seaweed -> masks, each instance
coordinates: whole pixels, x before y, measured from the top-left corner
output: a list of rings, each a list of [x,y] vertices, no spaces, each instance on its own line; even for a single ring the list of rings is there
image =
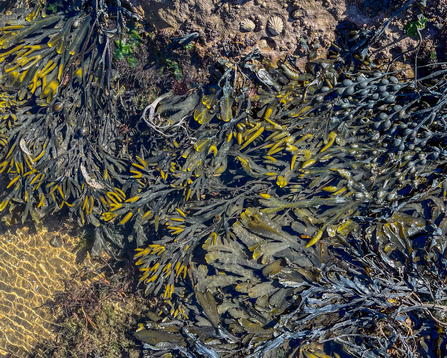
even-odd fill
[[[158,141],[142,142],[139,150],[147,157],[161,146],[169,149],[169,164],[159,160],[149,177],[145,164],[136,174],[144,180],[141,191],[152,190],[147,183],[165,183],[178,190],[175,196],[166,198],[165,210],[148,222],[159,228],[164,220],[169,231],[136,254],[148,292],[164,299],[159,302],[161,319],[155,316],[135,336],[145,342],[147,348],[187,355],[197,354],[218,357],[239,355],[259,357],[291,339],[302,348],[314,344],[326,347],[324,351],[357,357],[367,351],[371,357],[386,357],[392,352],[404,356],[427,352],[436,344],[442,356],[445,343],[437,336],[438,343],[421,341],[408,334],[416,326],[423,332],[441,329],[445,323],[440,315],[445,291],[441,258],[445,248],[438,238],[444,233],[437,226],[444,216],[445,178],[444,124],[445,108],[445,70],[441,68],[419,79],[407,79],[399,72],[377,70],[367,57],[367,48],[384,32],[382,28],[373,33],[365,33],[362,42],[355,38],[344,42],[347,53],[329,60],[310,59],[306,73],[298,73],[289,57],[275,67],[256,50],[237,64],[223,59],[212,72],[214,83],[199,92],[200,101],[168,94],[147,108],[151,119],[144,118],[152,135],[158,136]],[[154,273],[170,271],[171,258],[178,268],[169,278],[159,279]],[[152,254],[152,245],[162,245],[166,256]],[[187,114],[175,115],[176,103],[182,103]],[[438,223],[431,227],[427,209],[437,217]],[[435,281],[423,275],[435,267]],[[176,261],[180,252],[184,252],[183,261]],[[133,205],[127,204],[123,214],[129,211]]]
[[[30,216],[38,222],[47,215],[64,209],[75,215],[79,225],[91,224],[99,227],[101,213],[110,209],[117,199],[108,197],[106,192],[114,192],[119,197],[124,195],[116,186],[127,179],[122,173],[126,166],[125,140],[120,137],[119,126],[129,120],[127,116],[118,116],[117,111],[122,109],[123,101],[117,103],[111,95],[112,77],[112,50],[110,37],[114,32],[120,37],[120,26],[110,28],[103,15],[108,11],[110,5],[100,1],[95,6],[86,4],[76,11],[67,6],[67,11],[44,17],[39,5],[28,14],[12,15],[1,29],[1,48],[2,74],[0,82],[5,95],[5,115],[2,120],[3,134],[3,151],[1,169],[11,179],[3,195],[0,210],[4,211],[9,205],[22,207],[22,223]],[[98,250],[102,247],[113,253],[103,241]],[[123,15],[116,14],[119,23]]]
[[[118,60],[125,58],[128,63],[129,63],[130,67],[135,67],[138,61],[133,55],[133,51],[141,44],[141,38],[136,29],[132,29],[129,33],[128,39],[125,38],[119,41],[115,41],[116,48],[114,52],[114,58]]]
[[[325,354],[341,354],[359,358],[367,350],[371,357],[387,357],[391,351],[400,356],[445,354],[445,341],[437,334],[433,336],[427,332],[444,327],[445,267],[440,261],[446,250],[441,237],[444,231],[437,226],[444,217],[445,205],[433,196],[396,214],[385,223],[377,223],[364,228],[358,226],[348,234],[336,229],[333,244],[323,253],[319,250],[302,250],[302,240],[294,238],[292,246],[277,244],[287,236],[273,224],[263,233],[248,222],[234,225],[233,229],[237,239],[225,242],[208,242],[203,246],[206,251],[206,265],[192,265],[190,274],[194,290],[184,304],[183,313],[189,319],[165,319],[162,324],[148,323],[149,330],[140,330],[134,335],[147,343],[145,347],[160,350],[203,355],[201,342],[208,341],[209,356],[229,357],[237,352],[242,355],[259,357],[291,338],[303,349],[312,342],[324,348]],[[262,262],[257,259],[257,248],[265,246],[266,239],[273,249],[272,256]],[[169,341],[170,345],[165,348],[166,336],[152,336],[153,330],[162,331],[169,328],[171,334],[175,333],[177,338]],[[430,208],[428,217],[424,218],[424,208]]]
[[[30,216],[38,222],[49,214],[65,210],[81,225],[94,227],[93,254],[105,251],[118,256],[134,239],[137,249],[134,257],[142,275],[139,280],[148,296],[157,297],[157,310],[135,334],[149,348],[167,353],[175,351],[185,356],[204,355],[214,357],[241,355],[259,357],[291,339],[311,357],[307,348],[315,344],[324,351],[341,352],[356,357],[367,351],[370,357],[385,357],[392,350],[405,357],[436,346],[442,356],[446,346],[441,334],[426,341],[414,338],[413,329],[422,334],[443,329],[445,230],[445,164],[446,70],[436,63],[433,71],[419,78],[406,78],[400,71],[379,70],[368,58],[368,49],[382,34],[395,14],[376,31],[358,31],[344,23],[326,59],[315,59],[314,48],[307,46],[309,60],[303,73],[296,68],[291,55],[274,64],[255,50],[237,62],[222,58],[211,71],[211,84],[176,94],[172,91],[160,95],[136,118],[132,117],[113,68],[113,57],[129,56],[132,46],[123,40],[123,18],[134,18],[118,2],[98,2],[44,18],[40,4],[26,16],[8,20],[0,30],[2,90],[0,137],[1,151],[0,171],[9,177],[0,204],[6,222],[12,222],[19,206],[22,222]],[[175,61],[165,60],[167,66],[178,76]],[[114,14],[111,22],[106,21],[106,14]],[[119,128],[130,126],[126,135]]]

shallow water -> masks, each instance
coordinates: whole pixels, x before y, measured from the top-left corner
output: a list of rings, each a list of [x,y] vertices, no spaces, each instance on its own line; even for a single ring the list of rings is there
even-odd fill
[[[27,228],[22,228],[13,233],[9,231],[0,235],[0,354],[5,355],[12,352],[14,357],[28,356],[26,355],[40,339],[46,339],[54,337],[54,325],[56,317],[45,304],[51,300],[56,292],[64,290],[64,281],[91,264],[89,256],[83,263],[77,263],[76,247],[79,243],[79,237],[73,237],[66,233],[50,232],[45,227],[37,234],[33,233]],[[56,241],[61,243],[61,247],[53,247],[50,243]]]

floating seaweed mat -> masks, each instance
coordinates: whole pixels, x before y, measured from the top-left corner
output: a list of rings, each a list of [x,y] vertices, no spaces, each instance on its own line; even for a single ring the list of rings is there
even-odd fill
[[[32,233],[27,228],[19,229],[15,233],[5,232],[1,234],[0,259],[1,264],[0,277],[0,324],[2,328],[0,335],[0,354],[11,354],[15,357],[28,357],[28,353],[39,341],[55,337],[57,313],[53,312],[45,305],[52,299],[54,294],[64,289],[64,282],[83,269],[96,267],[88,255],[83,262],[79,264],[76,249],[79,244],[79,238],[69,234],[70,230],[62,228],[59,232],[50,231],[45,227],[41,227],[38,233]]]

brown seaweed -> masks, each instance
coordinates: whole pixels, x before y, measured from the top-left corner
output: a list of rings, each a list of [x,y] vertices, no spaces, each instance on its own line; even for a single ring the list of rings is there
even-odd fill
[[[222,58],[215,67],[213,83],[181,95],[163,93],[146,108],[126,139],[118,128],[131,123],[125,101],[114,98],[112,47],[114,33],[120,36],[122,16],[133,17],[120,9],[119,2],[99,2],[45,18],[39,5],[27,15],[8,20],[0,30],[0,58],[2,94],[0,132],[1,157],[0,170],[9,179],[0,202],[4,222],[12,224],[19,207],[22,222],[29,217],[38,222],[47,215],[65,210],[82,226],[94,227],[93,253],[118,253],[135,239],[137,263],[146,294],[158,298],[157,312],[134,334],[150,348],[167,354],[174,351],[188,357],[198,355],[221,357],[240,355],[259,357],[287,341],[293,341],[310,357],[315,354],[304,349],[311,345],[356,357],[367,351],[370,357],[386,357],[392,348],[402,355],[425,354],[435,345],[439,355],[445,355],[443,303],[445,299],[445,199],[447,192],[445,164],[446,69],[440,68],[417,80],[403,78],[399,72],[376,70],[366,55],[370,45],[383,33],[384,27],[375,32],[340,34],[332,59],[315,59],[311,52],[305,73],[298,73],[290,55],[275,66],[256,50],[237,63]],[[114,21],[104,21],[105,14],[118,4]],[[416,339],[412,332],[428,338]]]

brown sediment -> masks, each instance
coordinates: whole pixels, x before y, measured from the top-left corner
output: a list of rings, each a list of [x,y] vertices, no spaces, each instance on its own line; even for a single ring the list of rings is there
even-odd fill
[[[139,327],[138,323],[139,317],[145,316],[154,309],[156,302],[148,300],[139,293],[134,279],[137,275],[135,266],[131,262],[127,262],[124,267],[106,264],[101,271],[101,275],[91,271],[82,272],[83,276],[93,275],[94,279],[79,284],[75,279],[67,281],[65,291],[57,294],[51,306],[53,310],[60,313],[58,320],[57,338],[41,341],[29,356],[41,358],[86,357],[100,356],[104,358],[134,358],[143,357],[142,345],[135,341],[131,333]]]

